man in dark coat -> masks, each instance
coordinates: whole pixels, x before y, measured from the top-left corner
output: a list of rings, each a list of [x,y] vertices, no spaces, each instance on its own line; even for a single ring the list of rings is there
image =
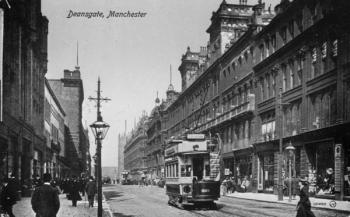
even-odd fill
[[[32,208],[36,214],[37,217],[56,217],[58,211],[60,207],[60,203],[58,194],[57,190],[53,187],[52,187],[50,183],[51,179],[51,175],[47,173],[43,175],[43,181],[44,181],[43,185],[36,188],[33,193],[32,196],[31,200]]]
[[[69,195],[69,200],[72,200],[72,206],[77,207],[77,201],[83,200],[82,199],[79,193],[80,187],[80,186],[77,179],[73,179],[71,185],[69,194],[70,196]]]
[[[300,194],[300,200],[297,205],[297,217],[315,217],[314,213],[311,210],[311,203],[309,199],[309,192],[308,183],[307,179],[301,179],[299,180]]]
[[[93,207],[94,202],[94,198],[97,191],[96,186],[96,184],[93,178],[94,177],[90,177],[90,178],[87,184],[86,185],[86,192],[88,196],[89,206],[89,207]]]
[[[15,203],[16,203],[17,199],[17,191],[15,183],[13,183],[7,178],[5,178],[4,181],[4,186],[2,187],[1,194],[0,202],[2,206],[2,209],[11,217],[15,217],[15,216],[12,211],[12,208]]]

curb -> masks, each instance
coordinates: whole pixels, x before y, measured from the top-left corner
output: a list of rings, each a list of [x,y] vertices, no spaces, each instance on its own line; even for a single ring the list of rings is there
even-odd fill
[[[236,196],[221,195],[221,197],[234,198],[238,199],[254,201],[270,203],[274,203],[283,204],[296,207],[296,205],[294,204],[284,202],[274,201],[268,201],[260,199],[247,198],[235,197]],[[346,214],[350,214],[350,211],[336,209],[332,209],[324,207],[319,207],[311,206],[312,209],[321,210],[335,211],[338,212]]]
[[[108,204],[104,194],[102,191],[102,203],[106,204],[103,206],[103,212],[107,213],[109,216],[110,217],[114,217],[114,216],[110,208],[109,204]]]

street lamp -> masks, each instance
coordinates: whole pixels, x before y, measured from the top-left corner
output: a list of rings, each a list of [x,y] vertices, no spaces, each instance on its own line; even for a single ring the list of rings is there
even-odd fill
[[[292,200],[292,192],[291,194],[292,190],[292,160],[294,156],[295,147],[293,146],[291,142],[289,142],[289,145],[284,149],[288,152],[287,155],[288,153],[289,169],[289,191],[288,189],[289,193],[289,202],[293,201]]]
[[[103,122],[102,117],[100,113],[98,113],[97,119],[94,123],[90,125],[91,129],[96,140],[97,146],[96,154],[97,162],[97,175],[96,179],[98,183],[98,217],[102,217],[102,178],[101,174],[102,170],[101,163],[101,151],[102,141],[105,137],[107,133],[110,126],[107,123]]]

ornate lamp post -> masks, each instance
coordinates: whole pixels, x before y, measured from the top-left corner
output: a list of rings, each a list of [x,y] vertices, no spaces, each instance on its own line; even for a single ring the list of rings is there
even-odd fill
[[[292,161],[294,157],[294,155],[295,147],[293,146],[291,142],[289,142],[289,144],[285,149],[288,153],[288,158],[289,164],[288,162],[289,168],[288,167],[289,171],[289,190],[288,188],[289,196],[289,202],[293,201],[292,200]]]
[[[103,117],[99,116],[97,121],[95,122],[91,125],[90,126],[95,137],[97,146],[96,154],[97,162],[97,172],[98,192],[98,217],[102,217],[102,178],[101,173],[102,169],[101,164],[101,151],[102,141],[105,137],[110,126],[107,123],[103,122],[102,118]]]
[[[90,125],[91,129],[96,140],[96,145],[97,145],[96,149],[97,167],[97,178],[96,176],[98,191],[98,217],[102,217],[102,176],[101,155],[101,151],[102,141],[105,137],[107,133],[110,126],[105,122],[103,121],[100,110],[100,104],[101,100],[102,100],[106,101],[110,99],[105,98],[101,98],[100,83],[100,79],[98,79],[98,83],[97,98],[95,98],[89,97],[90,100],[96,100],[97,102],[97,121]]]

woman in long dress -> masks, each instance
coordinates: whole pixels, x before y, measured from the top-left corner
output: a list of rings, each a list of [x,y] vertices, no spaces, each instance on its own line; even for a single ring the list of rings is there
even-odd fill
[[[311,210],[311,203],[309,199],[309,190],[308,183],[307,179],[299,179],[300,195],[300,199],[297,205],[297,217],[315,217],[314,213]]]

